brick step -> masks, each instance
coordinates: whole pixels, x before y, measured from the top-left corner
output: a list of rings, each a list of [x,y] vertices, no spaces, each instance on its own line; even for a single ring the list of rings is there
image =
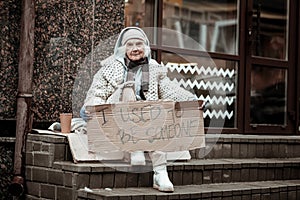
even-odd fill
[[[300,179],[300,155],[299,146],[300,142],[299,137],[293,136],[263,136],[229,135],[226,134],[219,137],[215,135],[207,135],[206,141],[207,147],[203,149],[191,151],[195,159],[185,162],[175,162],[167,164],[170,177],[176,188],[186,185],[200,185],[224,183],[228,184],[237,183],[263,181],[284,181],[292,179]],[[85,187],[92,188],[111,188],[116,189],[138,187],[151,187],[152,183],[152,167],[147,167],[137,168],[141,171],[148,171],[144,173],[128,173],[123,171],[127,171],[130,165],[124,163],[120,164],[113,163],[109,166],[102,163],[73,163],[72,156],[66,136],[34,134],[29,134],[26,143],[26,172],[25,176],[26,180],[26,195],[29,200],[46,199],[77,199],[77,190]],[[135,167],[132,171],[136,171]]]
[[[192,158],[197,159],[201,159],[205,158],[209,159],[226,158],[289,158],[300,157],[299,144],[300,146],[300,136],[283,136],[251,135],[227,134],[206,134],[206,147],[204,148],[190,151]],[[54,160],[55,161],[73,161],[67,138],[64,136],[36,134],[28,134],[26,148],[26,163],[28,164],[41,165],[51,167]]]
[[[162,193],[150,187],[115,188],[110,190],[106,189],[93,189],[91,193],[80,189],[77,194],[78,199],[83,200],[115,200],[119,199],[152,200],[187,199],[199,199],[203,200],[218,199],[227,200],[258,199],[287,200],[295,200],[300,199],[300,180],[286,180],[282,181],[266,181],[234,183],[210,184],[193,185],[175,186],[174,189],[175,189],[174,193]]]
[[[195,160],[191,160],[187,162],[178,162],[168,163],[168,168],[169,176],[174,185],[206,184],[219,183],[262,181],[284,180],[291,179],[300,179],[300,158],[289,158],[287,159],[217,159]],[[76,164],[68,161],[59,161],[54,163],[54,169],[44,168],[46,167],[27,166],[26,170],[27,174],[27,180],[35,182],[47,182],[51,179],[50,183],[55,184],[62,185],[67,176],[75,187],[84,186],[91,188],[103,188],[108,187],[115,188],[138,187],[146,187],[152,184],[152,167],[136,167],[132,168],[127,164],[111,164],[111,165],[100,163],[80,163]],[[138,168],[145,173],[129,173],[126,171],[136,172]]]
[[[191,151],[192,158],[206,158],[210,159],[217,158],[285,158],[300,157],[299,144],[300,146],[300,136],[260,135],[250,135],[228,134],[206,134],[206,147],[204,148]]]

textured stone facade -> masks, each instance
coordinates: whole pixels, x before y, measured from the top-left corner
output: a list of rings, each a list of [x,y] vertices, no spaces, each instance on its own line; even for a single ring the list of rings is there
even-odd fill
[[[0,51],[0,82],[2,83],[0,87],[0,119],[11,119],[15,118],[16,110],[17,81],[18,71],[18,58],[20,25],[21,11],[21,1],[15,0],[0,0],[0,32],[1,30],[0,39],[1,44]]]
[[[120,0],[114,1],[103,1],[99,0],[87,1],[77,1],[57,0],[51,1],[41,0],[37,0],[35,6],[36,17],[35,20],[35,53],[33,83],[33,101],[32,108],[35,122],[48,122],[57,121],[60,112],[68,112],[72,111],[76,117],[85,97],[85,92],[88,88],[94,73],[98,70],[100,61],[112,53],[114,42],[114,36],[117,35],[124,26],[124,1]],[[1,9],[0,14],[1,34],[0,38],[1,44],[1,60],[0,81],[5,84],[1,84],[0,113],[0,120],[15,119],[16,113],[16,102],[18,75],[18,57],[20,26],[21,8],[21,1],[13,0],[0,0]]]
[[[34,126],[39,123],[46,128],[45,123],[49,124],[58,120],[59,112],[72,111],[77,117],[85,97],[85,92],[91,83],[93,75],[99,68],[99,61],[111,54],[114,43],[114,35],[118,34],[124,26],[124,0],[109,1],[95,0],[90,1],[50,0],[35,0],[35,53],[33,83],[33,94],[32,111],[34,114]],[[0,75],[0,137],[9,136],[14,136],[15,132],[15,122],[17,109],[16,104],[16,100],[18,84],[18,69],[20,33],[20,27],[22,0],[0,0]],[[1,156],[0,159],[1,168],[0,191],[0,199],[9,199],[9,195],[7,192],[7,187],[10,182],[12,177],[14,144],[5,142],[0,147]],[[50,193],[52,189],[45,185],[41,189]],[[39,157],[47,156],[40,153]]]
[[[13,163],[14,143],[14,139],[12,138],[7,138],[1,137],[0,140],[0,200],[7,200],[12,199],[12,197],[9,193],[8,191],[8,187],[12,179],[13,167]]]

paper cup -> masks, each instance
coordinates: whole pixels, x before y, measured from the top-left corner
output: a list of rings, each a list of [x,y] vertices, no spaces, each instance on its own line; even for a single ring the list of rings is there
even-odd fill
[[[61,129],[61,133],[70,133],[71,131],[71,125],[72,113],[61,113],[60,116]]]

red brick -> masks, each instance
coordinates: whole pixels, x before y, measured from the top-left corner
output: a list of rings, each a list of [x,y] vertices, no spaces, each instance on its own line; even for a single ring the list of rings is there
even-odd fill
[[[100,173],[96,173],[98,174],[90,174],[90,181],[89,185],[91,185],[88,187],[93,188],[102,188],[102,174]]]
[[[126,187],[137,187],[138,185],[138,175],[140,174],[136,173],[128,173],[127,176],[127,180]]]
[[[56,170],[48,169],[48,183],[58,185],[63,185],[64,183],[64,172],[61,170]]]
[[[201,171],[193,171],[193,175],[192,180],[193,178],[193,184],[199,185],[203,183],[203,172]]]
[[[140,173],[139,176],[138,183],[138,187],[151,187],[153,183],[153,173],[148,172],[146,173]],[[119,178],[119,173],[118,176]]]
[[[57,189],[57,200],[75,200],[75,195],[76,191],[73,191],[72,188],[62,187],[58,186]]]
[[[114,173],[104,173],[102,176],[102,187],[104,188],[109,187],[107,188],[112,188],[114,185]]]
[[[41,184],[36,182],[26,181],[26,186],[27,190],[26,194],[32,195],[40,197],[41,185]]]
[[[73,185],[73,173],[71,172],[64,172],[63,179],[63,185],[68,187],[72,187]]]
[[[33,167],[32,170],[32,180],[36,182],[47,183],[48,181],[48,169],[43,167]]]
[[[48,153],[46,152],[33,152],[33,160],[34,158],[33,162],[35,166],[48,167],[52,167],[54,157]]]
[[[45,184],[41,184],[41,197],[49,199],[56,199],[56,187],[55,185]]]

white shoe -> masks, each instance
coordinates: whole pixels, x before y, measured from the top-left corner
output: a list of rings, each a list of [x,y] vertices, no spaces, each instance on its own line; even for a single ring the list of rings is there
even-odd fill
[[[145,165],[146,163],[144,153],[143,151],[134,151],[136,152],[132,152],[130,156],[131,156],[131,165]]]
[[[168,173],[165,165],[161,166],[159,166],[154,168],[153,183],[153,188],[163,192],[173,192],[174,190],[174,189],[173,185],[168,176]]]

